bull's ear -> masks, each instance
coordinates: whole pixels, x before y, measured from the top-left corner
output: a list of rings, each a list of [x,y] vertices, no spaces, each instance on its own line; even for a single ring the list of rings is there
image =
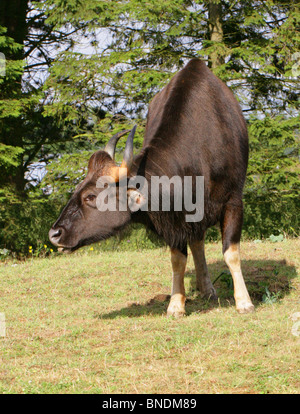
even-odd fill
[[[147,200],[145,196],[139,191],[136,189],[129,188],[127,191],[128,205],[128,206],[132,213],[133,212],[137,211],[144,208],[146,204]]]

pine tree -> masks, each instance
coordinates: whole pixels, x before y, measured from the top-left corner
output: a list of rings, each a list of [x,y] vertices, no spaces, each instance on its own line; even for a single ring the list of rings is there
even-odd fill
[[[248,208],[246,221],[249,225],[249,234],[255,234],[255,219],[259,216],[255,204],[259,195],[262,207],[260,211],[262,234],[268,234],[275,221],[278,231],[289,231],[291,219],[296,209],[299,190],[296,177],[299,172],[299,133],[297,120],[299,105],[298,94],[299,70],[299,6],[296,0],[125,0],[118,1],[96,0],[43,0],[32,2],[28,0],[2,0],[0,6],[0,51],[6,58],[6,76],[0,75],[0,213],[7,210],[4,203],[21,203],[27,198],[32,204],[48,198],[42,186],[56,184],[60,197],[67,187],[71,190],[82,174],[82,164],[90,151],[103,145],[114,132],[139,123],[136,144],[141,146],[148,104],[153,97],[191,57],[203,58],[215,74],[230,86],[240,102],[249,125],[251,152],[246,196]],[[33,164],[38,162],[48,165],[48,178],[39,186],[29,174]],[[75,165],[70,174],[61,174],[57,161],[63,153],[62,164],[67,167],[70,154],[74,154],[79,166]],[[1,215],[0,223],[9,220]],[[10,240],[14,240],[14,231],[10,232]],[[298,225],[290,231],[297,234]],[[284,217],[279,215],[280,211],[285,211]]]

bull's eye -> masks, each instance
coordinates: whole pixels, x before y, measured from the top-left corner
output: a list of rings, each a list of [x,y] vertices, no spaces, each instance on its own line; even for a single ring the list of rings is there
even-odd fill
[[[83,199],[87,202],[92,202],[96,199],[96,195],[92,194],[90,194]]]

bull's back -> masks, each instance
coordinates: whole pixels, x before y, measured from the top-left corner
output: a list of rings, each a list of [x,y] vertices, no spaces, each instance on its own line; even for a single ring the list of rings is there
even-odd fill
[[[209,190],[217,187],[225,193],[229,191],[241,192],[245,178],[248,158],[248,139],[246,125],[240,107],[229,88],[222,82],[208,69],[203,61],[193,59],[179,72],[174,76],[170,82],[153,100],[149,109],[144,145],[149,148],[149,158],[160,167],[164,166],[166,175],[203,175]],[[163,171],[157,171],[160,176]]]

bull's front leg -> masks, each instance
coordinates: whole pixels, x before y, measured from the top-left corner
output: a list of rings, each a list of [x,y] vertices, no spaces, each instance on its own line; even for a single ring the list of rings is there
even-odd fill
[[[176,249],[171,249],[171,260],[173,273],[172,280],[172,284],[171,299],[168,307],[167,314],[169,316],[180,317],[185,315],[185,304],[186,296],[185,298],[184,277],[187,259],[187,253],[186,249],[183,251]]]

